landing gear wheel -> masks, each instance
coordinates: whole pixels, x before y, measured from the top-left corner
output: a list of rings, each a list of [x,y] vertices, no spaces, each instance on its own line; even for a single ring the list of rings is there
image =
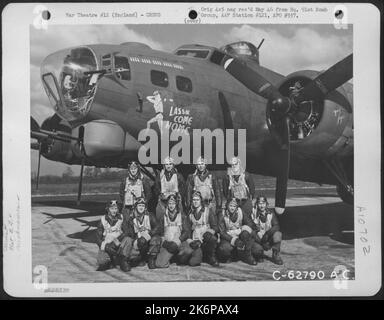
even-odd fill
[[[343,186],[341,185],[337,185],[336,189],[338,194],[343,201],[348,204],[352,205],[354,204],[354,200],[353,189],[349,190]]]

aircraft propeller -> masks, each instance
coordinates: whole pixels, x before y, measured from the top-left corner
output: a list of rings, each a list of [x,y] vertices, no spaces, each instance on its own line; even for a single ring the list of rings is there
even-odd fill
[[[79,206],[81,202],[82,186],[83,178],[83,174],[85,162],[86,154],[85,156],[84,143],[84,128],[82,125],[79,130],[78,136],[79,150],[80,148],[81,158],[81,166],[79,178],[78,190],[77,205]]]
[[[39,139],[37,143],[35,143],[31,144],[31,148],[35,150],[38,150],[38,163],[37,167],[36,186],[36,190],[38,190],[39,184],[40,167],[41,161],[41,142]],[[30,117],[30,125],[31,131],[33,131],[35,132],[40,130],[40,127],[36,121],[33,117]]]
[[[277,88],[256,71],[246,65],[247,64],[235,57],[227,57],[223,64],[225,70],[235,78],[256,94],[268,100],[267,107],[267,112],[273,125],[271,129],[272,133],[280,144],[280,154],[278,158],[279,163],[276,183],[275,204],[275,211],[280,214],[284,212],[286,200],[287,186],[289,175],[290,145],[290,118],[300,110],[300,104],[305,101],[310,100],[323,100],[328,93],[336,89],[352,78],[353,74],[353,55],[351,54],[320,74],[314,79],[288,97],[282,95]]]
[[[45,130],[40,127],[34,118],[30,117],[31,125],[30,123],[31,131],[31,137],[37,140],[39,142],[31,144],[32,149],[38,150],[38,164],[36,182],[36,189],[38,189],[39,183],[40,167],[43,144],[49,139],[61,141],[69,143],[72,140],[76,141],[79,145],[79,149],[81,154],[81,167],[79,179],[78,190],[77,205],[80,205],[82,189],[83,176],[83,172],[86,158],[83,141],[84,139],[84,127],[80,127],[78,137],[72,137],[71,135],[51,130],[51,128],[58,128],[61,121],[61,118],[56,114],[48,119],[46,125],[49,130]]]

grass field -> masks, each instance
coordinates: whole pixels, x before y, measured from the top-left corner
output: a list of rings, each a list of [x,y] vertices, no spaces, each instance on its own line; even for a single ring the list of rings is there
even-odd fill
[[[63,194],[72,194],[77,193],[78,189],[78,183],[64,183],[62,184],[40,184],[38,190],[36,190],[35,185],[31,185],[32,195]],[[113,181],[83,182],[82,192],[83,194],[92,193],[118,193],[120,186],[120,180]],[[275,178],[258,175],[253,175],[254,180],[256,189],[275,189]],[[319,188],[318,184],[293,180],[289,180],[288,188]],[[333,188],[329,185],[323,185],[323,187]]]
[[[58,194],[72,194],[78,192],[78,183],[64,183],[62,184],[40,184],[38,191],[32,185],[32,195]],[[101,182],[86,182],[88,183],[83,182],[82,191],[83,194],[90,193],[118,193],[120,186],[120,181],[105,181]]]

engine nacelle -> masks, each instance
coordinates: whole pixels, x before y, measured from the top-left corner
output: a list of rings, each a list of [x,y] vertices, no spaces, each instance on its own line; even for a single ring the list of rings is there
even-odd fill
[[[83,143],[85,154],[91,158],[103,158],[123,156],[129,154],[137,152],[141,145],[137,140],[127,133],[115,122],[107,120],[95,120],[83,125],[84,129],[84,134]]]
[[[75,156],[73,149],[72,143],[69,141],[67,142],[50,138],[42,141],[41,148],[41,152],[44,157],[50,160],[63,162],[71,164],[73,163]],[[72,130],[70,126],[63,120],[57,117],[53,116],[45,120],[42,124],[41,129],[46,130],[52,132],[62,133],[67,135],[71,135]]]
[[[327,95],[324,100],[318,101],[306,101],[301,104],[299,110],[291,118],[291,148],[293,152],[309,156],[330,155],[336,153],[341,156],[347,156],[353,154],[353,120],[351,92],[352,92],[352,85],[347,83]],[[289,96],[291,90],[294,90],[295,86],[304,87],[308,82],[316,77],[320,73],[315,71],[300,71],[288,75],[279,87],[279,91],[285,96]]]

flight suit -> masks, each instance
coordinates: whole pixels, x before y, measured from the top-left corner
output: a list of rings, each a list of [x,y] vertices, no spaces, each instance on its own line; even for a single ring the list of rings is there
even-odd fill
[[[187,222],[187,217],[177,208],[175,209],[177,213],[173,218],[170,215],[168,207],[163,214],[163,212],[159,212],[159,216],[156,217],[159,229],[159,235],[161,236],[162,242],[161,247],[158,254],[156,258],[155,265],[156,268],[167,268],[172,258],[178,254],[182,243],[187,240],[190,232],[188,223]]]
[[[221,191],[217,182],[215,175],[206,170],[201,174],[197,169],[194,174],[190,174],[187,179],[186,196],[186,207],[189,209],[191,205],[191,201],[193,192],[198,191],[202,194],[203,200],[204,205],[209,206],[215,213],[217,208],[221,208],[222,200]]]
[[[282,238],[282,234],[280,230],[278,219],[276,215],[273,211],[268,208],[266,210],[266,214],[264,215],[257,211],[254,207],[250,216],[252,232],[252,237],[258,245],[262,246],[263,250],[267,251],[272,249],[272,260],[278,264],[283,264],[279,254],[280,252]]]
[[[178,201],[184,205],[183,201],[185,200],[185,183],[184,179],[180,173],[179,174],[175,168],[171,172],[167,172],[163,169],[160,173],[156,178],[155,185],[155,193],[158,198],[158,202],[156,208],[156,215],[160,215],[162,211],[164,214],[166,207],[166,201],[170,194],[177,194],[179,198]]]
[[[96,235],[96,241],[99,247],[99,250],[97,258],[97,263],[99,267],[99,270],[104,270],[108,269],[111,265],[115,267],[118,262],[117,259],[126,259],[130,252],[130,247],[127,230],[124,229],[123,224],[124,221],[122,216],[118,214],[114,217],[108,214],[102,217],[98,225]]]
[[[239,259],[248,264],[255,265],[256,261],[253,256],[259,257],[263,252],[261,246],[255,243],[255,242],[251,236],[252,232],[251,224],[247,215],[243,213],[243,212],[239,206],[236,211],[231,215],[227,208],[222,210],[219,214],[220,243],[218,247],[217,254],[218,259],[222,262],[227,262],[231,259],[235,260]]]
[[[144,262],[151,257],[155,257],[159,251],[159,248],[161,243],[161,239],[158,234],[158,227],[157,222],[155,216],[147,211],[142,215],[140,220],[137,214],[134,209],[133,213],[128,217],[126,226],[128,235],[129,251],[128,259],[135,264],[139,264],[140,262]]]
[[[181,244],[178,256],[180,264],[187,264],[191,266],[199,266],[203,260],[212,265],[217,265],[215,254],[218,240],[216,236],[218,232],[216,213],[210,208],[202,206],[198,213],[195,209],[191,210],[187,217],[190,233],[189,238]]]
[[[120,185],[120,195],[121,201],[123,205],[123,213],[127,212],[131,213],[133,209],[134,205],[136,199],[143,197],[145,199],[147,207],[151,197],[151,188],[149,180],[141,173],[139,173],[138,177],[135,179],[128,174],[127,177],[123,178]]]
[[[231,168],[228,168],[227,174],[223,180],[223,190],[224,196],[227,200],[232,198],[236,198],[238,202],[240,207],[244,213],[249,214],[252,210],[252,200],[255,195],[255,186],[252,177],[246,172],[241,172],[238,174],[233,174]]]

